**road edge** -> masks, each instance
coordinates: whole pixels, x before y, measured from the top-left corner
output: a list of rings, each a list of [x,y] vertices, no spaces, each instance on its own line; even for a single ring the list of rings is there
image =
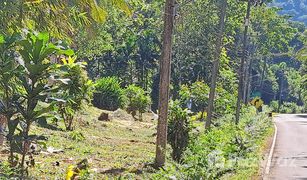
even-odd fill
[[[277,136],[278,130],[278,129],[275,123],[274,122],[274,127],[275,131],[272,143],[269,154],[265,168],[264,177],[264,179],[266,179],[270,172],[271,165],[273,156],[276,143]]]

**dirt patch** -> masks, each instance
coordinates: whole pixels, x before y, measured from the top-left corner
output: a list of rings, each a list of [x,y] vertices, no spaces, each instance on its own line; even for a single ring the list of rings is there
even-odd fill
[[[125,110],[119,109],[117,109],[117,110],[111,113],[110,114],[111,118],[112,116],[112,121],[113,119],[116,120],[130,121],[134,121],[134,117],[133,119],[132,115],[128,114]]]

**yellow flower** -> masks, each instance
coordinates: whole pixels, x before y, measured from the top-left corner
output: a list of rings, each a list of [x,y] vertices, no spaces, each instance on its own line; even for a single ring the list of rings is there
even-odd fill
[[[74,167],[75,166],[72,165],[68,166],[66,173],[66,180],[71,180],[71,179],[75,173],[74,171]]]

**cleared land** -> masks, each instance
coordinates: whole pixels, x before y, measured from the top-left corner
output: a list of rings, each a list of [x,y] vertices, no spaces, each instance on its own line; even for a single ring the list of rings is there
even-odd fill
[[[98,121],[99,114],[103,111],[93,107],[86,108],[86,113],[81,114],[74,132],[68,132],[61,129],[65,129],[60,122],[58,126],[49,125],[44,127],[37,125],[33,126],[32,133],[41,136],[37,139],[48,139],[47,141],[39,140],[38,151],[34,156],[35,162],[35,167],[31,168],[31,177],[38,179],[64,179],[68,165],[74,165],[84,159],[88,159],[90,166],[90,171],[96,179],[104,179],[108,177],[127,177],[140,178],[144,176],[142,172],[145,165],[153,162],[155,149],[155,135],[156,129],[155,121],[152,120],[152,114],[145,114],[142,122],[133,120],[132,116],[123,111],[108,112],[111,116],[111,121]],[[7,160],[7,151],[3,150],[0,156],[0,160]],[[62,152],[52,153],[48,153],[48,148],[55,151],[59,150]]]

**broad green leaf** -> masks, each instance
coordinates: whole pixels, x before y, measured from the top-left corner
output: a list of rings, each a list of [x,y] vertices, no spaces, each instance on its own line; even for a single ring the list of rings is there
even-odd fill
[[[107,17],[107,13],[106,10],[101,7],[98,6],[95,0],[94,0],[90,2],[91,10],[91,17],[97,22],[101,23],[105,22]]]
[[[39,40],[43,40],[44,44],[48,43],[49,39],[50,38],[49,33],[45,32],[41,33],[40,32],[37,36],[37,37]]]
[[[112,0],[112,3],[117,7],[123,11],[129,16],[132,16],[132,12],[125,1],[123,0]]]
[[[74,51],[72,49],[68,49],[66,50],[59,50],[58,53],[60,55],[65,55],[70,56],[74,55]]]
[[[6,43],[5,42],[4,36],[0,34],[0,44]]]

